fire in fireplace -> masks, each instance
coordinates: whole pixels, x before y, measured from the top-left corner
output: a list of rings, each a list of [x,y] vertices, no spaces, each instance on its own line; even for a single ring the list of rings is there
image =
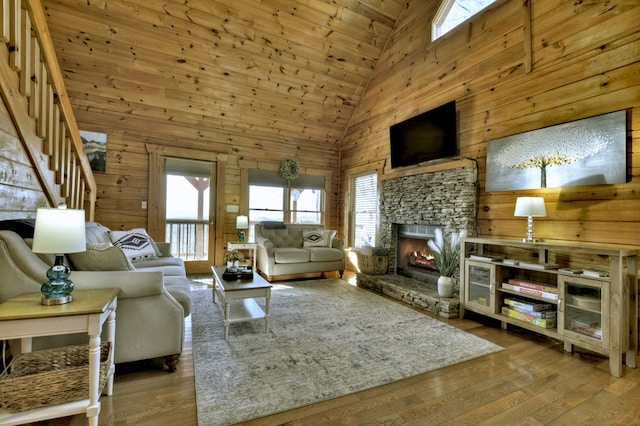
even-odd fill
[[[396,262],[396,274],[413,278],[422,281],[436,283],[439,273],[428,245],[428,240],[434,237],[434,231],[437,226],[423,225],[412,225],[398,224],[397,229]]]

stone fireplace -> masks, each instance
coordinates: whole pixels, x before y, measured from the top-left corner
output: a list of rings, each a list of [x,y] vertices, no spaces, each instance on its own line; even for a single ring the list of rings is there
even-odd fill
[[[466,230],[469,235],[474,235],[477,209],[477,170],[474,163],[469,160],[455,160],[451,169],[444,166],[439,170],[413,175],[389,178],[382,181],[380,220],[380,246],[389,249],[389,266],[388,273],[397,273],[425,282],[435,283],[439,275],[435,267],[428,261],[429,255],[427,243],[428,239],[433,238],[435,228],[454,231]],[[415,257],[411,258],[409,250],[418,252]]]
[[[389,250],[389,266],[386,274],[379,275],[357,274],[357,285],[385,295],[415,307],[446,318],[458,317],[459,301],[456,297],[443,299],[437,295],[436,284],[439,274],[431,259],[427,241],[434,237],[436,228],[458,232],[465,229],[470,236],[475,234],[477,203],[477,171],[474,161],[462,159],[432,166],[438,170],[414,175],[383,178],[380,205],[380,231],[379,246]],[[456,279],[456,290],[459,291],[459,284]]]

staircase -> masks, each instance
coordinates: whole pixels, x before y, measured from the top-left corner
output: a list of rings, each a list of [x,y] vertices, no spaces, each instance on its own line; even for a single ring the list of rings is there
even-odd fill
[[[0,35],[4,48],[0,48],[0,93],[9,112],[50,206],[65,204],[70,208],[85,209],[86,220],[93,220],[95,211],[96,185],[82,142],[47,26],[44,12],[40,0],[2,0],[0,19]]]

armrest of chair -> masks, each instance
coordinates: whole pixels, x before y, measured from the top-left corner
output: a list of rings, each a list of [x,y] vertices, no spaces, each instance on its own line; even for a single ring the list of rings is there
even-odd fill
[[[262,237],[257,237],[256,240],[257,246],[259,251],[266,253],[269,256],[273,256],[273,242],[270,240],[266,238]]]
[[[340,250],[344,249],[344,245],[345,243],[344,239],[340,238],[334,237],[332,241],[332,248],[340,249]]]
[[[94,289],[111,288],[119,288],[120,290],[118,297],[123,299],[145,297],[159,295],[166,291],[164,287],[163,274],[161,271],[73,271],[68,278],[73,281],[76,289],[90,290]]]
[[[161,257],[172,257],[170,243],[168,242],[155,242],[155,243],[159,250],[161,254]]]

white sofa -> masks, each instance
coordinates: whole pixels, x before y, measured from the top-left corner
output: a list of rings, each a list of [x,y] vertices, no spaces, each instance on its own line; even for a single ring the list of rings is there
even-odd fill
[[[160,251],[165,250],[164,255],[138,262],[130,263],[125,260],[113,270],[73,270],[69,278],[74,282],[75,289],[90,289],[115,287],[120,288],[116,318],[115,362],[119,363],[164,357],[168,371],[175,371],[182,350],[185,335],[184,318],[190,314],[191,305],[190,284],[185,272],[183,260],[165,255],[168,248],[165,244],[157,244]],[[46,280],[46,272],[54,259],[31,252],[29,234],[20,235],[14,230],[0,230],[0,302],[26,292],[38,292],[42,283]],[[33,348],[39,349],[77,343],[86,340],[86,335],[58,336],[34,339]],[[103,242],[108,236],[108,229],[96,223],[87,223],[87,243]],[[103,269],[110,269],[108,262],[99,257],[92,259],[98,261]],[[74,269],[73,256],[69,256],[65,263]],[[19,351],[18,342],[11,342],[14,353]],[[76,263],[80,263],[80,257],[75,256]],[[88,250],[84,256],[90,255]],[[86,263],[91,265],[91,259]]]
[[[285,224],[281,222],[263,222],[255,225],[255,236],[257,245],[256,264],[256,269],[270,281],[279,276],[298,274],[338,271],[341,278],[344,272],[345,266],[344,240],[335,236],[335,231],[325,230],[321,225],[303,224]]]

